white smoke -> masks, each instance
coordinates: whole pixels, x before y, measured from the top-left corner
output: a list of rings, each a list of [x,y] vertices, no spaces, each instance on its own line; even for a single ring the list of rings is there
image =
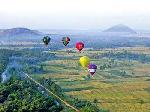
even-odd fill
[[[2,83],[6,83],[10,78],[12,74],[10,72],[11,69],[14,68],[18,70],[19,72],[21,70],[22,66],[15,61],[16,60],[9,59],[10,62],[7,66],[7,67],[4,72],[3,72],[1,76],[2,78]]]
[[[7,82],[10,78],[10,75],[8,71],[9,71],[10,67],[8,65],[6,69],[4,72],[3,72],[1,76],[2,76],[2,83],[3,83]]]

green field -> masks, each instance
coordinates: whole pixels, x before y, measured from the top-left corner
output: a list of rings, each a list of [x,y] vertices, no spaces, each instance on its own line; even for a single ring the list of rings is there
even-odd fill
[[[93,51],[94,50],[86,50],[80,54],[75,52],[69,53],[69,54],[62,50],[61,51],[51,52],[49,53],[55,53],[60,59],[43,62],[42,65],[44,66],[44,70],[48,72],[44,73],[46,74],[38,75],[39,77],[52,78],[52,80],[56,82],[63,90],[67,95],[84,100],[85,99],[98,106],[103,109],[108,110],[111,112],[146,112],[150,111],[150,64],[148,63],[142,63],[138,61],[134,60],[116,60],[118,59],[113,60],[109,58],[106,57],[98,59],[94,58],[95,55],[100,55],[107,52],[111,51],[116,52],[121,52],[125,49],[130,49],[128,48],[124,48],[116,50],[110,49],[109,49]],[[94,63],[98,65],[97,73],[96,73],[94,77],[89,78],[87,75],[89,74],[88,71],[82,68],[79,63],[79,58],[84,55],[89,56],[91,59],[91,63]],[[128,52],[145,53],[147,54],[150,53],[149,48],[131,48],[133,49]],[[103,65],[112,65],[109,67],[104,68],[106,69],[101,69],[99,68]]]

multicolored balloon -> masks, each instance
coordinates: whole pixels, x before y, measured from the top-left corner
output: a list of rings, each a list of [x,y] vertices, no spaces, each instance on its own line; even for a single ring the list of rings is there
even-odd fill
[[[43,43],[47,46],[51,40],[52,39],[48,36],[44,36],[46,37],[43,37],[42,42],[43,40]]]
[[[84,48],[84,43],[80,42],[77,42],[76,44],[76,48],[80,51],[79,52]]]
[[[62,41],[65,46],[67,46],[68,42],[69,44],[70,38],[68,37],[64,37],[63,36]]]
[[[97,69],[97,66],[94,64],[89,64],[88,66],[88,70],[92,76],[94,75]]]
[[[79,61],[80,61],[81,66],[84,68],[88,67],[89,62],[90,64],[90,59],[86,56],[82,56],[84,57],[81,57]]]

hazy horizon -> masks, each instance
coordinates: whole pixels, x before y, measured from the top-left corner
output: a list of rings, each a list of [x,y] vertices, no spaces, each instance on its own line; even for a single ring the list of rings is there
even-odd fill
[[[106,29],[114,25],[119,24],[124,24],[134,29],[137,29],[150,30],[149,25],[150,15],[149,17],[150,11],[150,1],[146,0],[131,0],[133,1],[127,0],[73,0],[37,0],[4,0],[6,1],[0,0],[1,4],[0,5],[0,16],[1,14],[0,23],[0,29],[4,29],[16,27],[24,27],[32,29],[71,29],[75,30],[80,29],[80,30],[93,29]]]

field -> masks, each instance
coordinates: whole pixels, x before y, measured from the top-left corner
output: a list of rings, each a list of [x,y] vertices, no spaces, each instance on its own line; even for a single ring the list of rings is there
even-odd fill
[[[51,79],[56,82],[63,90],[66,94],[73,97],[78,99],[87,100],[101,108],[107,110],[111,112],[149,112],[150,110],[150,63],[142,63],[136,60],[116,60],[118,59],[113,60],[106,57],[98,59],[94,58],[95,55],[101,55],[107,52],[121,52],[126,49],[128,50],[130,48],[123,48],[118,50],[108,49],[94,51],[92,50],[86,50],[81,53],[77,53],[74,49],[69,49],[73,51],[69,54],[62,50],[54,52],[60,59],[43,62],[44,70],[47,71],[44,75],[39,75],[39,77],[53,78]],[[79,63],[79,58],[84,55],[89,56],[91,60],[91,63],[94,63],[98,65],[97,71],[94,77],[88,77],[88,71],[82,68]],[[128,52],[141,54],[145,53],[149,55],[150,49],[148,48],[132,48]],[[104,65],[112,65],[103,69],[99,69]]]

